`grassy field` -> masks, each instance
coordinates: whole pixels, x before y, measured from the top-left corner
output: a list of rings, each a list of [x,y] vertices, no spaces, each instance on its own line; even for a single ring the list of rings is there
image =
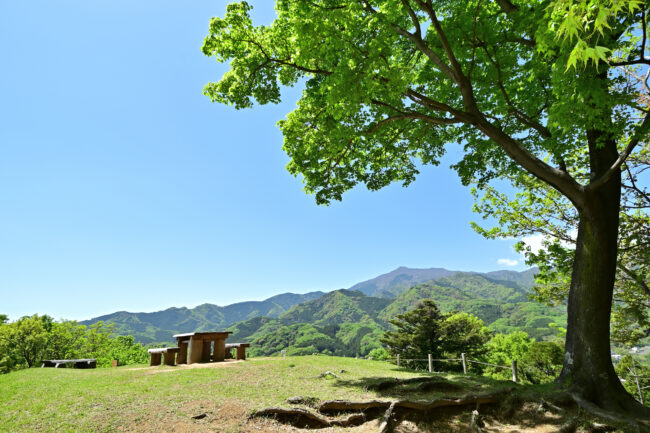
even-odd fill
[[[242,362],[229,362],[177,367],[126,367],[86,370],[39,368],[14,372],[0,377],[0,432],[44,432],[185,431],[245,432],[250,431],[300,431],[268,420],[249,420],[248,415],[254,410],[270,406],[288,406],[285,400],[295,395],[313,396],[322,400],[337,399],[355,400],[408,398],[429,399],[444,396],[439,392],[417,393],[407,390],[378,393],[365,390],[367,385],[389,377],[405,378],[426,375],[400,369],[388,363],[354,359],[322,356],[280,358],[255,358]],[[487,379],[440,374],[459,386],[453,396],[461,396],[465,393],[477,394],[511,386],[511,382],[500,382]],[[322,431],[376,431],[377,423],[352,429],[330,428]],[[339,378],[319,378],[326,371],[334,371]],[[205,414],[200,420],[192,417]]]

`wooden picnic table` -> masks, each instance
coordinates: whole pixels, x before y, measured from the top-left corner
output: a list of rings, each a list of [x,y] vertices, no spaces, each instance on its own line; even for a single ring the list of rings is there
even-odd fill
[[[179,349],[176,359],[176,364],[191,364],[199,362],[224,361],[225,357],[225,342],[231,332],[227,330],[222,332],[198,332],[179,334],[173,336],[177,341]],[[214,350],[212,352],[212,346],[214,346]]]

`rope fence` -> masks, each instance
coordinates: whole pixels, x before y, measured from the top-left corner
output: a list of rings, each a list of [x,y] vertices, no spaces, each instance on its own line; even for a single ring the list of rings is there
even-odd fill
[[[421,362],[428,361],[428,372],[433,374],[433,362],[462,362],[463,374],[467,374],[468,366],[471,363],[502,369],[511,370],[512,374],[512,381],[516,383],[519,381],[519,368],[525,370],[528,368],[536,368],[548,374],[548,372],[536,366],[523,365],[518,367],[517,361],[512,361],[510,366],[494,364],[467,358],[465,353],[461,353],[461,358],[434,359],[430,353],[428,358],[401,358],[399,354],[394,358],[388,358],[387,361],[394,361],[398,367],[404,362],[411,362],[409,361]],[[633,357],[633,369],[628,369],[629,375],[635,379],[640,403],[644,404],[642,390],[649,389],[650,385],[641,387],[640,380],[648,380],[650,377],[640,376],[636,374],[636,365]]]
[[[412,361],[421,362],[428,361],[428,371],[433,374],[433,362],[461,362],[463,370],[463,374],[467,374],[468,368],[468,364],[471,363],[489,366],[504,369],[508,369],[512,371],[512,381],[516,383],[518,380],[517,361],[512,361],[512,365],[508,366],[493,364],[467,358],[465,353],[461,353],[461,358],[434,359],[430,353],[427,358],[401,358],[399,354],[394,358],[388,358],[387,361],[395,361],[397,366],[400,367],[402,362],[408,362]]]

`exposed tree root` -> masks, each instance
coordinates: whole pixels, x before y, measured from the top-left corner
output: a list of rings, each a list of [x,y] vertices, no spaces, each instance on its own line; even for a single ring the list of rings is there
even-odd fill
[[[382,425],[382,432],[390,432],[394,427],[394,418],[399,415],[403,417],[411,412],[427,412],[437,408],[497,403],[503,397],[504,391],[481,396],[472,396],[464,398],[442,398],[427,402],[403,400],[391,401],[369,401],[355,402],[344,400],[338,400],[326,401],[318,406],[318,411],[322,413],[351,411],[356,412],[344,418],[330,418],[303,408],[288,408],[272,407],[263,409],[253,413],[251,417],[268,417],[273,418],[283,423],[301,427],[307,427],[314,428],[336,426],[353,426],[362,424],[369,419],[373,419],[379,410],[385,410]]]
[[[396,402],[392,402],[389,406],[384,415],[378,431],[378,433],[387,433],[392,432],[395,424],[394,412],[396,407]]]
[[[636,431],[645,432],[650,432],[650,420],[641,420],[603,409],[595,404],[584,399],[575,393],[570,393],[571,397],[579,407],[591,414],[603,419],[616,423],[621,423],[626,424]]]
[[[472,411],[470,423],[470,428],[476,433],[482,433],[482,427],[484,427],[484,424],[480,417],[478,410],[473,410],[475,411]]]
[[[390,405],[391,401],[380,401],[376,400],[356,402],[345,400],[330,400],[322,403],[317,407],[320,413],[329,412],[361,411],[365,411],[371,409],[382,409],[386,410]]]
[[[337,426],[344,427],[355,426],[360,425],[367,421],[363,413],[352,414],[344,418],[332,419],[312,412],[306,409],[298,408],[290,408],[270,407],[254,412],[250,417],[262,417],[273,418],[283,423],[300,427],[315,428],[321,428]]]

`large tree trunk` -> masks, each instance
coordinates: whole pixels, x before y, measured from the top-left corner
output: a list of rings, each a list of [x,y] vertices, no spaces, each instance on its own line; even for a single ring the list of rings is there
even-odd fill
[[[572,392],[604,409],[650,419],[650,411],[634,400],[622,386],[611,361],[610,337],[610,316],[616,271],[621,181],[620,172],[610,178],[606,184],[594,191],[588,190],[584,206],[579,210],[580,218],[568,303],[568,322],[565,351],[565,358],[560,380],[570,387]],[[611,166],[618,156],[614,142],[601,142],[602,136],[596,132],[588,132],[592,178],[597,178]]]

